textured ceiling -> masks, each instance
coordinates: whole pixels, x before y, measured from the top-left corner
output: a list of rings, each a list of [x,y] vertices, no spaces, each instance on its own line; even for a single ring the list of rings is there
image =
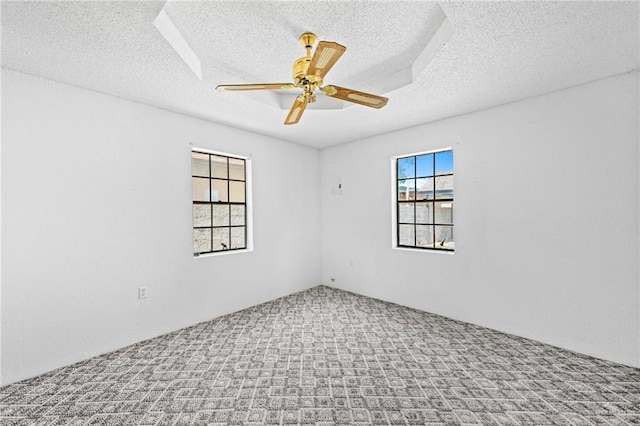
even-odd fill
[[[315,1],[293,2],[222,1],[192,2],[170,0],[157,2],[105,1],[73,2],[2,2],[2,67],[9,68],[298,143],[321,148],[477,110],[634,70],[639,68],[639,2],[535,2]],[[385,108],[378,110],[355,105],[342,108],[342,102],[330,99],[334,104],[306,111],[299,125],[283,126],[290,99],[278,92],[221,92],[213,90],[217,84],[291,82],[291,63],[305,53],[297,38],[304,31],[314,31],[321,40],[335,41],[348,47],[346,52],[325,79],[325,83],[386,95],[390,100]],[[152,24],[163,8],[202,63],[202,80],[198,78]],[[444,19],[450,32],[435,34]]]

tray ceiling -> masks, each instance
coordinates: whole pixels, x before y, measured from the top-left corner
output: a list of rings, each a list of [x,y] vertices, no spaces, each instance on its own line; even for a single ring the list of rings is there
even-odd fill
[[[319,1],[290,2],[220,1],[169,1],[153,2],[122,2],[100,1],[78,2],[2,2],[2,66],[8,68],[309,146],[322,148],[497,105],[639,69],[639,2],[409,2]],[[385,108],[378,110],[328,99],[307,110],[299,125],[282,125],[294,96],[279,92],[215,92],[216,84],[291,82],[291,63],[304,54],[297,37],[306,30],[316,33],[320,40],[335,41],[348,47],[346,52],[326,77],[324,82],[383,95],[391,99]],[[152,24],[160,12],[166,13],[201,64],[201,79]]]

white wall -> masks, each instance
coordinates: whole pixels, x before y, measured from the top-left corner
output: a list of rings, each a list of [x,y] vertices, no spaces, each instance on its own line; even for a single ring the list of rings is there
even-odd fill
[[[638,76],[636,72],[478,112],[323,150],[321,156],[322,279],[328,285],[542,341],[565,348],[630,365],[640,366],[638,239],[639,232],[638,155]],[[454,147],[456,254],[392,250],[390,157],[445,147]],[[331,195],[331,185],[341,178],[344,195]]]
[[[2,184],[2,169],[1,165],[2,163],[1,134],[0,136],[0,387],[2,384],[2,329],[1,325],[2,311],[2,255],[2,198],[1,192]],[[2,86],[0,83],[0,99],[2,99]],[[0,118],[2,111],[2,102],[0,102]],[[1,78],[2,71],[0,67],[0,80]],[[0,120],[0,130],[2,126],[1,119]]]
[[[3,69],[2,79],[1,356],[2,385],[154,336],[323,283],[497,329],[627,364],[640,366],[639,215],[638,72],[503,106],[317,152],[311,149]],[[189,145],[253,157],[255,252],[196,259],[192,258]],[[446,147],[455,148],[456,194],[456,254],[391,250],[390,156]],[[331,183],[341,178],[345,195],[331,195]],[[137,286],[149,286],[149,299],[137,301]]]
[[[2,385],[22,379],[151,337],[319,284],[319,152],[308,148],[3,69],[2,78]],[[254,252],[194,259],[192,252],[190,145],[253,157]],[[137,287],[145,284],[149,289],[149,299],[137,301]]]

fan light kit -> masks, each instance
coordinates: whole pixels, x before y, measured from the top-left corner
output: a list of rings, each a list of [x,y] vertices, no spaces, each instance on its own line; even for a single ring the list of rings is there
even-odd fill
[[[388,103],[388,98],[333,85],[322,86],[324,77],[346,50],[346,47],[334,42],[324,41],[319,42],[312,56],[311,51],[317,40],[316,34],[311,33],[303,33],[300,37],[300,42],[306,50],[306,55],[296,60],[293,64],[293,77],[294,83],[239,84],[229,85],[219,85],[215,89],[232,91],[255,90],[274,90],[299,88],[303,89],[303,93],[297,97],[283,124],[288,125],[298,123],[307,105],[316,101],[315,91],[319,89],[324,95],[335,98],[378,109],[383,107]]]

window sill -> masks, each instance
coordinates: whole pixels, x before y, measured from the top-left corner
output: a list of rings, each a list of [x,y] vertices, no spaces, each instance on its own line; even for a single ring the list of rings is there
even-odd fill
[[[454,255],[455,251],[448,250],[428,249],[421,249],[405,247],[393,246],[392,249],[395,250],[405,251],[427,253],[433,253],[449,255]]]
[[[254,250],[251,248],[246,248],[248,249],[234,250],[227,250],[218,252],[208,253],[197,255],[193,255],[193,258],[196,259],[211,257],[215,257],[229,255],[245,253],[251,252]]]

